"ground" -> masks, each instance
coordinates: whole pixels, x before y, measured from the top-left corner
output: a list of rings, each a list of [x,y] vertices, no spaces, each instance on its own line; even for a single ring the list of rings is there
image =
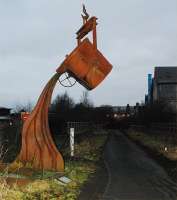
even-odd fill
[[[154,159],[161,165],[162,165],[169,175],[174,181],[177,181],[177,145],[175,137],[171,134],[165,133],[160,133],[162,134],[151,132],[139,131],[132,129],[130,129],[126,131],[128,137],[132,140],[138,145],[142,148]]]
[[[152,159],[141,149],[137,145],[133,143],[123,134],[119,131],[117,131],[111,135],[109,139],[105,148],[104,157],[108,171],[109,175],[109,180],[105,191],[102,199],[105,200],[177,200],[177,184],[171,180],[171,179],[160,165],[159,165]]]
[[[5,200],[36,200],[46,200],[50,199],[69,200],[73,200],[77,199],[80,193],[81,189],[83,185],[95,172],[99,167],[99,161],[102,154],[102,148],[106,140],[107,136],[103,135],[97,135],[89,134],[79,138],[79,141],[76,140],[75,151],[75,157],[71,159],[69,155],[69,148],[67,147],[63,152],[65,160],[65,173],[58,173],[50,171],[40,171],[34,170],[29,162],[25,167],[22,163],[16,162],[9,166],[3,165],[1,163],[1,171],[0,194],[0,199]],[[69,184],[64,184],[58,179],[62,176],[65,176],[72,180]]]
[[[0,199],[6,200],[30,200],[34,199],[39,200],[57,199],[62,200],[141,200],[177,200],[177,183],[171,179],[164,169],[153,159],[145,149],[133,142],[125,134],[117,130],[108,132],[109,135],[107,140],[107,135],[86,135],[79,137],[76,145],[75,158],[71,159],[69,156],[69,150],[67,147],[63,152],[65,159],[66,165],[64,174],[46,171],[42,172],[32,170],[30,164],[24,168],[19,169],[19,162],[10,169],[3,171],[0,187]],[[64,175],[68,177],[73,181],[65,186],[59,182],[58,178]],[[18,176],[23,180],[22,183],[17,185],[11,184],[16,177],[14,177],[14,171],[18,168]],[[25,178],[28,174],[31,177],[30,180]],[[150,141],[148,140],[141,140],[142,141]],[[158,145],[153,146],[158,147]]]

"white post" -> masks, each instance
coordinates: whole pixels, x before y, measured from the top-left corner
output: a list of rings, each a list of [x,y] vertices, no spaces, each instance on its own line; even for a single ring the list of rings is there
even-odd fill
[[[74,155],[74,128],[70,128],[70,143],[71,157],[75,156]]]

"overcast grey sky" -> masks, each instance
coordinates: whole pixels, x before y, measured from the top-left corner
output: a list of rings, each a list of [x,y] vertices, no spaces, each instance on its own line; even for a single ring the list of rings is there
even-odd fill
[[[36,101],[44,86],[68,53],[76,46],[75,33],[80,26],[82,22],[80,15],[82,3],[85,3],[88,11],[91,15],[95,15],[99,18],[98,35],[98,48],[107,58],[113,64],[114,68],[105,81],[94,90],[90,92],[90,97],[96,105],[105,104],[119,105],[134,104],[138,101],[144,100],[144,95],[147,90],[147,74],[152,73],[155,66],[169,66],[177,65],[177,0],[94,0],[87,0],[83,1],[77,0],[72,1],[68,0],[0,0],[0,106],[8,106],[12,107],[17,103],[21,103],[29,101],[37,102]],[[78,84],[67,91],[77,101],[80,97],[84,88]],[[57,85],[54,95],[62,93],[66,89],[61,86]]]

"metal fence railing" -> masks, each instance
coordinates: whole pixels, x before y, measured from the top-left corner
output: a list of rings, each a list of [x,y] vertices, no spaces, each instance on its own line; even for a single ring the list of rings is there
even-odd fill
[[[63,149],[69,145],[71,133],[71,129],[74,130],[74,139],[76,140],[80,140],[78,139],[85,136],[83,135],[88,135],[88,134],[92,135],[97,134],[104,134],[103,125],[101,124],[95,124],[91,122],[67,122],[65,127],[65,131],[64,129],[63,134],[55,134],[54,136],[55,142],[56,144],[59,149]],[[105,133],[106,135],[106,130]]]
[[[177,144],[177,124],[175,123],[154,123],[147,126],[139,125],[135,125],[131,124],[129,127],[134,130],[138,132],[143,132],[153,136],[154,137],[158,140],[160,139],[162,141],[167,144],[173,145],[176,146]]]
[[[102,130],[104,126],[103,124],[95,124],[92,122],[67,122],[67,133],[69,133],[69,129],[72,128],[74,128],[75,132],[76,135],[81,134],[88,133],[93,134],[97,132],[97,133],[101,131],[99,130]]]
[[[86,135],[91,134],[89,135],[94,135],[96,131],[97,132],[101,132],[100,131],[103,127],[104,126],[100,124],[96,124],[89,122],[67,122],[67,134],[65,134],[65,138],[62,138],[63,140],[63,142],[59,144],[58,142],[58,146],[61,150],[68,146],[70,146],[71,156],[72,158],[74,155],[74,151],[75,141],[78,141]],[[61,136],[60,138],[59,138],[61,142]]]
[[[174,134],[172,133],[176,134],[177,132],[177,124],[175,123],[153,123],[152,125],[151,123],[150,129],[155,131],[162,132],[171,133]]]
[[[87,132],[87,133],[93,128],[93,124],[89,122],[67,122],[67,133],[69,133],[70,129],[70,128],[74,128],[75,134],[82,134]]]
[[[177,134],[177,123],[153,123],[147,126],[144,125],[130,124],[129,127],[134,129],[142,131],[147,130],[149,130],[160,133],[166,133]]]

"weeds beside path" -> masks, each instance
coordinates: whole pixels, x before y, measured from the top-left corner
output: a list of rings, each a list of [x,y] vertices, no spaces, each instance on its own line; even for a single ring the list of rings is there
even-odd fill
[[[151,133],[150,135],[148,132],[138,131],[131,129],[130,129],[126,131],[127,136],[132,140],[138,145],[140,146],[154,159],[164,168],[172,179],[176,182],[177,182],[177,145],[172,144],[170,143],[166,140],[164,140],[163,135],[159,135]]]
[[[80,190],[83,185],[95,172],[98,168],[98,165],[102,151],[103,146],[108,136],[102,135],[94,135],[90,134],[90,135],[84,137],[77,142],[76,140],[75,158],[70,160],[69,153],[69,148],[66,148],[63,152],[65,160],[65,171],[63,175],[72,180],[69,184],[62,184],[57,178],[62,175],[55,172],[43,171],[45,172],[33,171],[32,165],[27,167],[32,169],[26,173],[20,174],[20,171],[26,172],[25,168],[20,164],[22,163],[17,163],[9,168],[8,167],[3,171],[1,171],[0,186],[0,199],[3,200],[58,200],[76,200],[80,194]],[[22,178],[25,182],[21,185],[15,184],[9,184],[8,180],[13,179],[15,175]]]

